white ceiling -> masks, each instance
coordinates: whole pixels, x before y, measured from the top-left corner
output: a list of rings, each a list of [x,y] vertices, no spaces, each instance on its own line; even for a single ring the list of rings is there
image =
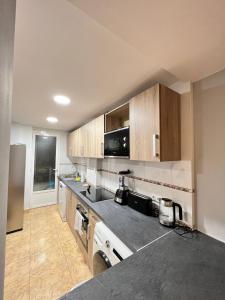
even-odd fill
[[[12,114],[13,121],[38,127],[68,130],[78,126],[128,95],[148,81],[155,79],[172,83],[175,79],[174,74],[178,79],[195,81],[224,68],[225,64],[225,0],[172,0],[168,1],[162,0],[107,0],[17,0],[14,73],[13,109]],[[66,107],[60,107],[53,102],[52,98],[54,94],[63,94],[71,98],[72,104]],[[50,126],[45,120],[50,114],[59,118],[59,123]]]

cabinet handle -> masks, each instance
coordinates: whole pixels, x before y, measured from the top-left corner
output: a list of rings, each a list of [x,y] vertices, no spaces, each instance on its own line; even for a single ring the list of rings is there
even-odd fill
[[[159,139],[159,135],[157,134],[153,134],[152,144],[153,150],[153,157],[159,157],[159,153],[157,151],[157,142]]]
[[[104,143],[102,141],[101,146],[101,156],[104,156]]]

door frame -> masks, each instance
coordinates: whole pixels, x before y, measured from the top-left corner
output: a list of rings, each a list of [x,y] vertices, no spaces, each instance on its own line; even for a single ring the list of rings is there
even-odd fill
[[[49,130],[33,129],[32,136],[32,170],[31,175],[32,173],[31,182],[31,191],[30,208],[35,208],[45,206],[52,205],[57,203],[58,185],[58,181],[59,159],[59,154],[60,136],[56,132]],[[55,175],[55,188],[50,190],[37,191],[33,192],[34,176],[35,152],[35,139],[37,135],[44,136],[51,136],[56,137],[56,153],[55,170],[56,168]]]

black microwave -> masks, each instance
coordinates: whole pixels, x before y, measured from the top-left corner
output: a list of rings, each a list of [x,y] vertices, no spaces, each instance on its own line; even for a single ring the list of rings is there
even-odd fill
[[[123,127],[125,128],[118,129],[104,134],[104,156],[107,157],[129,158],[130,152],[130,146],[129,131],[129,127]]]

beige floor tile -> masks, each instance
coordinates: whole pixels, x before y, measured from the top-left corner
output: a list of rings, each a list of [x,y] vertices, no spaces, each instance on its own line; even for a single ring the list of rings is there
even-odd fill
[[[30,265],[30,257],[28,256],[29,257],[24,257],[19,260],[16,260],[12,262],[6,264],[5,271],[5,286],[8,287],[8,286],[21,284],[21,282],[29,281]]]
[[[66,261],[61,249],[60,247],[52,249],[53,248],[48,248],[44,250],[38,252],[38,253],[31,255],[30,260],[30,267],[31,271],[34,271],[35,269],[43,267],[43,268],[47,265],[52,264],[50,263],[57,264],[64,264],[65,266]]]
[[[32,237],[31,239],[30,246],[30,250],[31,254],[33,254],[47,250],[49,248],[53,249],[52,250],[59,248],[59,243],[58,236],[56,235],[52,235],[44,234],[39,237],[39,238],[37,237],[33,239]]]
[[[29,300],[30,298],[30,287],[29,280],[24,280],[14,285],[6,286],[5,285],[4,296],[4,300]]]
[[[53,240],[58,239],[58,235],[57,230],[56,228],[52,229],[53,228],[44,228],[41,230],[37,229],[32,231],[31,232],[30,242],[32,243],[38,240],[45,238]]]
[[[44,299],[55,299],[68,291],[72,284],[72,279],[69,271],[64,261],[60,262],[54,263],[48,263],[44,266],[38,267],[31,271],[30,278],[30,293],[31,299],[42,299],[41,297],[45,297]]]
[[[10,262],[15,260],[16,259],[20,260],[21,258],[26,257],[30,255],[30,242],[21,241],[23,242],[18,241],[18,243],[14,242],[6,243],[6,261],[10,263]]]
[[[24,230],[7,236],[6,241],[6,265],[5,288],[5,300],[24,299],[36,299],[51,300],[56,299],[67,292],[76,285],[81,282],[91,278],[91,274],[82,254],[68,225],[66,222],[62,222],[55,205],[46,207],[34,209],[25,212],[24,217]]]
[[[28,250],[26,255],[25,253],[24,255],[24,252],[14,253],[16,252],[12,250],[10,251],[6,250],[5,261],[6,266],[12,263],[17,263],[15,262],[20,261],[27,257],[30,257],[30,253]]]

